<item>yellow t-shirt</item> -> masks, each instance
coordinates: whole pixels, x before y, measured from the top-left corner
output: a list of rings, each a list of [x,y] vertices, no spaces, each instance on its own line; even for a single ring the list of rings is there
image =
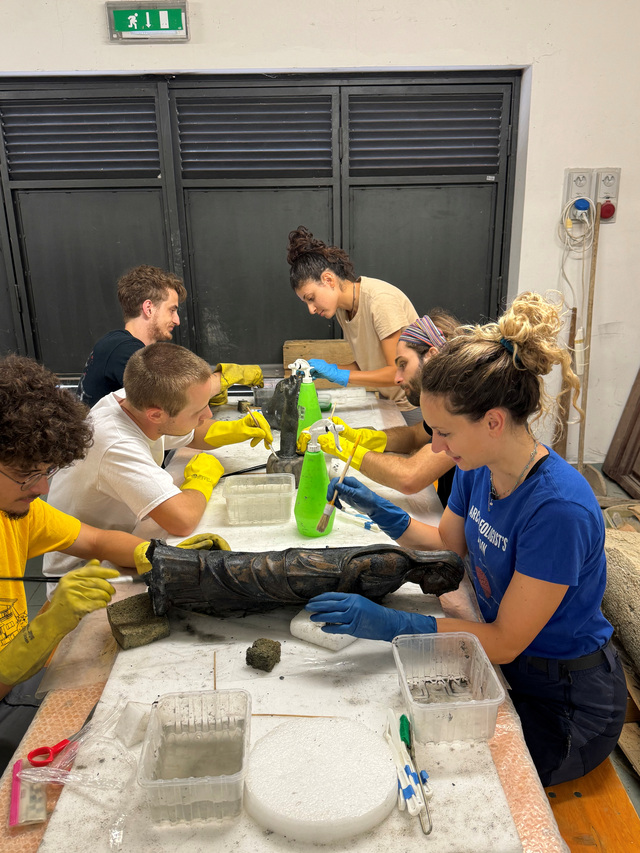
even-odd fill
[[[24,576],[26,560],[49,551],[65,549],[72,545],[79,535],[81,524],[78,520],[52,507],[40,499],[36,499],[31,505],[27,515],[19,519],[12,519],[0,511],[0,575]],[[0,581],[0,648],[7,644],[28,622],[27,600],[24,583]]]

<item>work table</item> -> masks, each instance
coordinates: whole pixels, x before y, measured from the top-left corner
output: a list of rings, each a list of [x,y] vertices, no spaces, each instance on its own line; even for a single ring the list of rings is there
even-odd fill
[[[227,620],[185,612],[171,615],[171,636],[147,646],[120,652],[115,659],[94,718],[98,722],[113,708],[128,700],[151,705],[161,694],[243,687],[252,697],[251,745],[275,726],[293,716],[341,716],[355,719],[382,735],[388,706],[399,714],[404,712],[390,644],[360,639],[337,653],[302,641],[289,634],[289,623],[298,608],[279,608],[273,612]],[[387,853],[391,847],[405,850],[424,843],[435,853],[460,853],[464,851],[554,853],[566,850],[523,741],[517,717],[509,700],[500,708],[496,735],[491,742],[427,747],[419,755],[430,772],[435,795],[431,805],[435,831],[425,839],[416,820],[397,810],[372,831],[324,849]],[[102,743],[102,762],[113,767],[113,779],[130,779],[124,790],[83,790],[70,785],[64,789],[38,849],[43,853],[99,850],[200,852],[216,846],[228,850],[251,851],[318,850],[314,845],[293,841],[259,827],[247,815],[223,825],[197,823],[180,826],[153,825],[129,758],[115,741]],[[221,484],[215,490],[196,532],[215,532],[225,537],[233,550],[252,551],[362,545],[392,541],[382,533],[368,530],[338,516],[330,535],[311,540],[298,533],[294,520],[282,525],[234,527],[228,524]],[[415,584],[407,584],[384,600],[388,606],[434,615],[478,619],[472,588],[466,577],[459,590],[437,598],[423,595]],[[347,390],[335,393],[338,403],[336,413],[352,426],[390,427],[404,423],[395,405]],[[427,523],[436,523],[442,510],[433,486],[420,495],[404,496],[362,478],[369,486]],[[280,640],[283,658],[270,674],[252,669],[245,664],[245,651],[258,636]],[[244,469],[267,458],[265,449],[231,444],[214,452],[228,471]],[[176,453],[168,467],[177,483],[192,452],[184,448]],[[148,520],[139,525],[138,535],[178,543]],[[88,771],[96,771],[96,750],[80,754]],[[223,407],[222,416],[238,417],[230,407]],[[354,768],[354,785],[365,783]],[[6,851],[34,849],[11,845]],[[334,468],[338,474],[345,463],[336,461]],[[140,744],[130,749],[137,758]]]

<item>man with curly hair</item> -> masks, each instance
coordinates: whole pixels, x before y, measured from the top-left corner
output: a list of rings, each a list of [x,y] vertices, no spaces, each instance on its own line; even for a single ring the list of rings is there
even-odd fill
[[[128,271],[118,280],[117,293],[122,310],[125,328],[109,332],[97,341],[87,361],[76,393],[81,400],[91,407],[108,394],[123,387],[124,370],[129,359],[134,352],[156,341],[171,341],[174,328],[180,324],[178,305],[185,301],[187,293],[181,280],[175,275],[150,265],[140,265]]]
[[[54,508],[40,498],[48,492],[50,479],[56,471],[85,456],[92,443],[91,427],[86,418],[86,408],[69,392],[59,387],[53,374],[29,358],[11,355],[0,361],[0,565],[4,576],[23,577],[26,560],[56,549],[90,563],[66,575],[58,584],[49,605],[29,622],[24,583],[19,580],[0,580],[0,774],[36,713],[38,703],[35,696],[45,662],[59,641],[77,625],[84,615],[109,603],[115,590],[107,580],[116,576],[118,571],[97,565],[97,560],[107,560],[121,566],[135,567],[134,550],[143,540],[127,533],[90,527]]]

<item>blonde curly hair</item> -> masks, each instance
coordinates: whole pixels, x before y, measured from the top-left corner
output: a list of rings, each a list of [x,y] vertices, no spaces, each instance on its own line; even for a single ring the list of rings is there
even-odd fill
[[[480,325],[462,326],[442,350],[425,364],[422,376],[422,391],[446,397],[446,407],[451,413],[464,415],[472,420],[480,420],[490,408],[506,408],[517,425],[551,414],[557,398],[547,394],[543,378],[558,364],[562,373],[562,389],[570,388],[573,405],[582,417],[582,411],[578,405],[580,382],[573,370],[569,351],[558,339],[563,326],[563,305],[537,292],[523,292],[516,297],[497,322]]]

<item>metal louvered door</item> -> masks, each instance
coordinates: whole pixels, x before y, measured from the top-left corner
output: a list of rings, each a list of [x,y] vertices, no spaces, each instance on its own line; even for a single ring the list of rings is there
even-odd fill
[[[199,354],[211,362],[226,361],[282,365],[282,343],[289,338],[331,338],[334,334],[332,322],[312,317],[290,289],[286,259],[288,233],[302,223],[327,239],[339,239],[340,175],[338,152],[338,89],[327,87],[228,89],[182,89],[179,82],[171,97],[180,153],[180,172],[177,181],[184,208],[184,239],[188,246],[188,276],[194,300],[191,328]]]
[[[21,303],[27,351],[60,375],[77,375],[96,340],[110,329],[121,327],[122,319],[115,293],[115,282],[126,268],[145,262],[166,268],[168,261],[166,219],[158,131],[156,87],[122,86],[114,90],[101,85],[90,90],[65,88],[63,99],[58,89],[0,94],[0,107],[5,145],[1,164],[5,193],[9,192],[12,213],[8,232],[14,257],[19,257],[22,265],[16,268],[16,284]]]
[[[463,322],[474,322],[496,315],[501,297],[502,269],[509,243],[504,224],[508,185],[507,175],[511,93],[508,85],[454,85],[362,87],[345,88],[342,95],[343,121],[348,127],[348,162],[343,163],[343,244],[355,262],[356,270],[392,282],[409,296],[420,315],[437,305],[454,312]]]

